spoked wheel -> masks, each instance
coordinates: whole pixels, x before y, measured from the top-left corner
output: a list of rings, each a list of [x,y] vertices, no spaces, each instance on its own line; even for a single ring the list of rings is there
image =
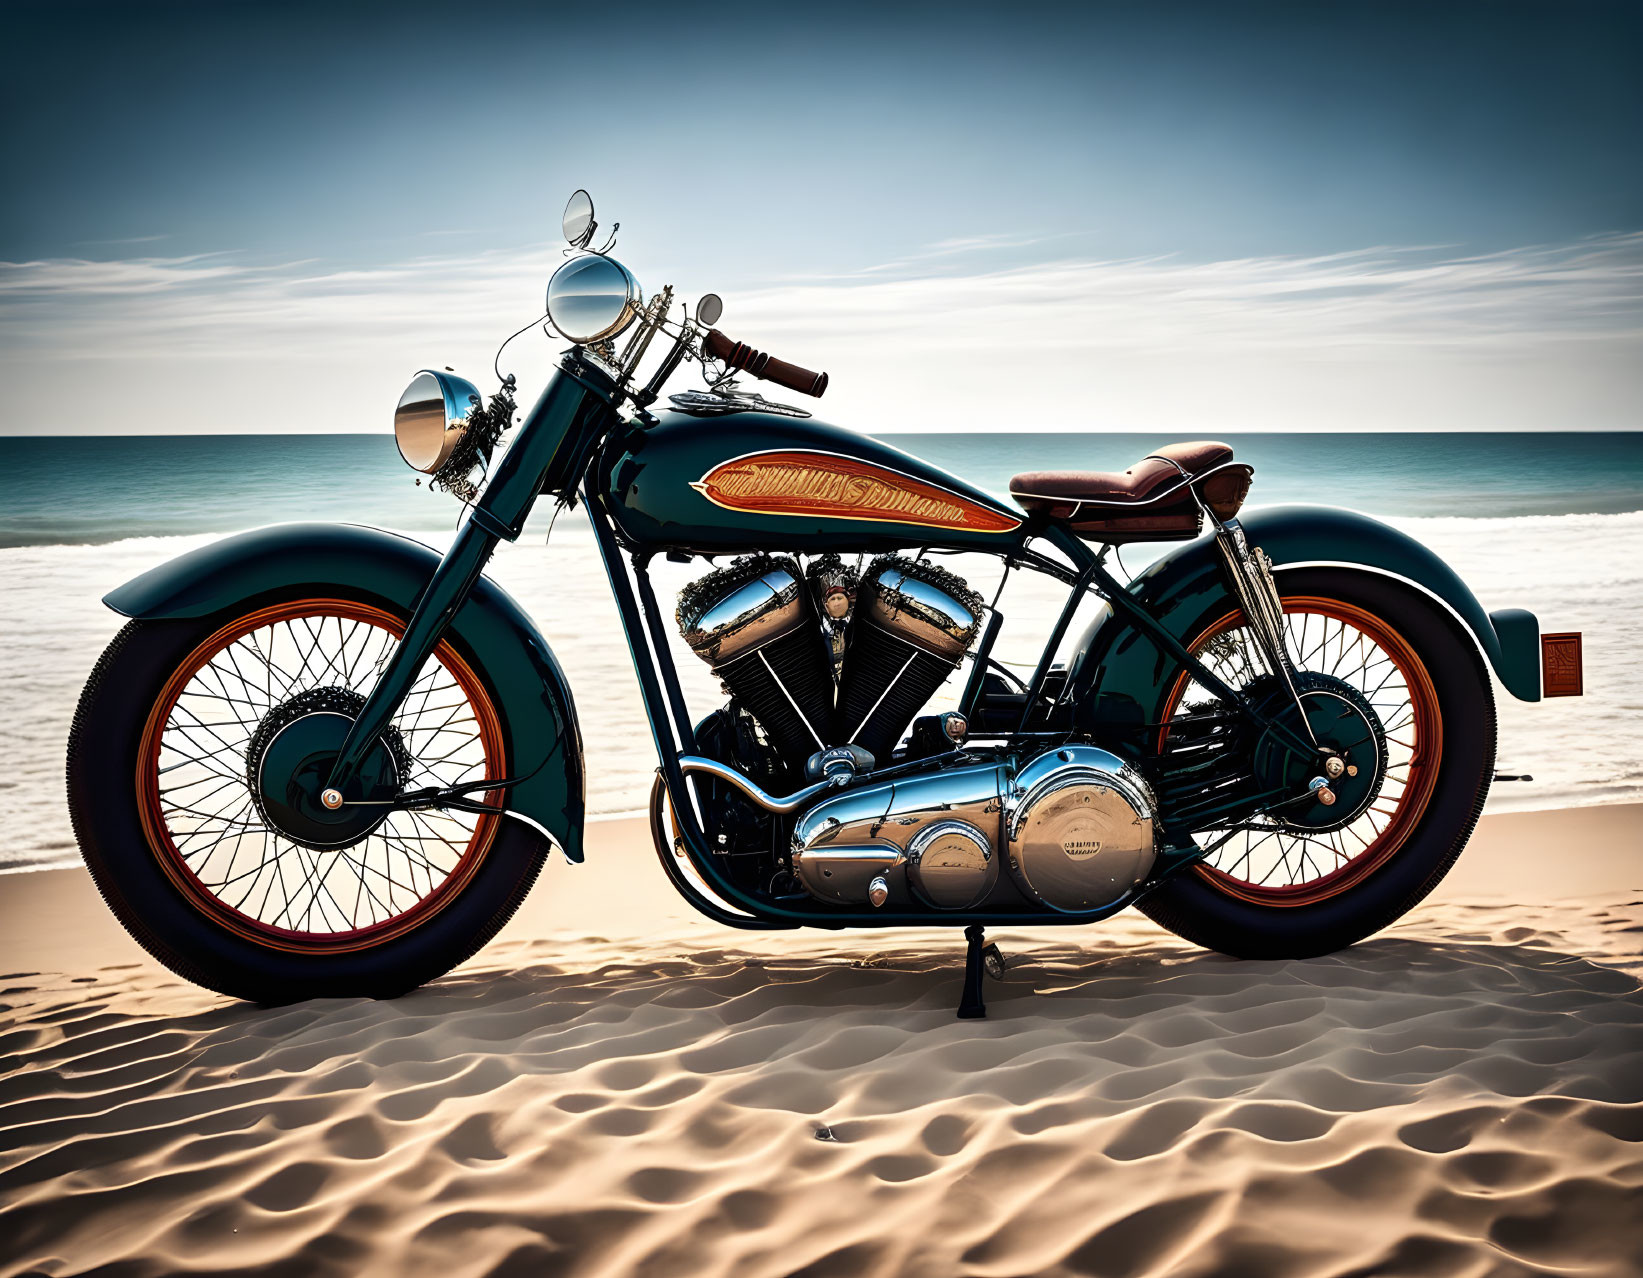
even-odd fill
[[[1412,907],[1434,887],[1464,847],[1486,797],[1494,761],[1495,719],[1489,680],[1471,643],[1439,609],[1416,591],[1393,581],[1347,570],[1312,569],[1280,573],[1278,579],[1288,641],[1304,704],[1329,703],[1317,724],[1342,724],[1342,754],[1348,766],[1331,784],[1335,805],[1295,804],[1236,826],[1196,831],[1199,846],[1214,848],[1204,861],[1146,898],[1141,907],[1160,923],[1206,947],[1245,957],[1298,957],[1336,950],[1381,929]],[[1259,700],[1266,675],[1242,612],[1230,609],[1202,619],[1188,646],[1217,676]],[[1169,724],[1213,707],[1216,699],[1184,672],[1168,690],[1158,716],[1160,752],[1167,757],[1173,745]],[[1273,690],[1270,699],[1280,705],[1289,695]]]
[[[403,630],[399,620],[377,608],[342,600],[306,599],[271,606],[230,622],[200,644],[173,673],[149,714],[139,759],[138,780],[144,828],[169,877],[199,908],[253,940],[278,948],[328,950],[354,948],[389,938],[437,912],[472,875],[496,836],[496,815],[359,807],[351,820],[329,826],[288,804],[277,765],[284,754],[325,733],[344,735]],[[423,671],[369,763],[381,777],[385,802],[399,791],[501,777],[501,725],[491,700],[461,657],[445,644]]]
[[[371,600],[327,595],[286,600],[199,622],[134,622],[116,637],[88,683],[70,736],[69,800],[82,850],[105,896],[132,933],[173,970],[223,992],[274,1002],[315,995],[395,994],[440,974],[475,951],[511,914],[540,867],[547,846],[535,832],[493,814],[390,806],[402,792],[480,783],[509,774],[502,724],[492,689],[449,642],[441,642],[337,809],[318,800],[343,739],[403,631],[404,618]],[[477,791],[470,797],[497,802],[502,795]]]

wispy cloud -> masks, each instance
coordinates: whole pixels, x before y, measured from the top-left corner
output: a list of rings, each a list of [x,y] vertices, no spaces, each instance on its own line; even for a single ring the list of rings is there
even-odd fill
[[[149,243],[160,241],[170,237],[164,234],[153,234],[151,235],[135,236],[104,239],[90,239],[74,242],[79,246],[110,246]]]
[[[1021,249],[1069,237],[1065,234],[1051,236],[1031,234],[1001,233],[948,238],[930,243],[922,249],[888,262],[869,265],[854,271],[828,276],[795,276],[794,279],[829,280],[837,282],[876,276],[950,270],[959,266],[961,259]]]
[[[862,281],[859,277],[774,288],[741,300],[762,318],[792,332],[834,332],[842,322],[880,333],[895,328],[905,343],[997,346],[1000,342],[1173,350],[1206,344],[1231,349],[1273,346],[1302,350],[1341,345],[1460,344],[1575,339],[1601,334],[1636,336],[1643,331],[1643,232],[1482,255],[1447,256],[1437,249],[1374,248],[1320,257],[1258,257],[1195,263],[1172,258],[1053,261],[979,274],[906,274],[894,280]]]
[[[35,357],[135,356],[214,357],[262,351],[301,355],[361,345],[378,346],[386,337],[418,335],[432,328],[449,333],[518,312],[520,278],[545,277],[559,257],[541,249],[509,254],[491,253],[469,257],[423,256],[379,268],[339,268],[312,260],[252,265],[233,253],[109,260],[60,259],[0,264],[0,335],[8,345],[29,347]]]
[[[1098,394],[1117,425],[1167,425],[1198,414],[1282,427],[1330,411],[1361,423],[1403,419],[1419,406],[1417,386],[1450,418],[1465,410],[1481,425],[1566,402],[1578,414],[1626,412],[1642,425],[1643,351],[1643,232],[1463,256],[1445,248],[1380,248],[1316,257],[1269,256],[1217,261],[1071,258],[987,269],[986,257],[1033,244],[1030,237],[981,237],[937,243],[921,254],[841,277],[787,281],[729,299],[726,329],[787,357],[831,368],[838,403],[860,412],[866,429],[939,424],[983,404],[989,413],[1048,420],[1073,396]],[[556,247],[424,256],[380,267],[340,269],[320,262],[251,263],[238,254],[0,263],[0,334],[11,379],[50,378],[53,363],[87,360],[161,361],[186,379],[212,362],[249,369],[295,358],[322,376],[343,379],[350,361],[377,369],[408,367],[456,347],[472,361],[483,358],[530,305],[521,281],[541,281],[563,260]],[[1530,376],[1545,393],[1525,410],[1522,390]]]

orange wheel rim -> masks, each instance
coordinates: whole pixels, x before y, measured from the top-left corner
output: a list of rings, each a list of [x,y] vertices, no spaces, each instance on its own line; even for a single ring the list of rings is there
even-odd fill
[[[423,924],[457,898],[477,871],[497,836],[498,815],[395,811],[353,846],[325,851],[298,846],[263,823],[245,777],[246,746],[262,716],[304,690],[334,687],[365,694],[403,632],[403,621],[385,610],[350,600],[311,597],[266,607],[226,624],[195,647],[173,672],[150,711],[138,751],[136,785],[144,834],[163,871],[188,903],[212,921],[248,941],[293,953],[343,953],[379,946]],[[500,715],[479,677],[448,641],[441,641],[394,719],[413,766],[403,788],[471,783],[505,774]]]
[[[1299,670],[1313,669],[1308,660],[1344,666],[1374,707],[1387,740],[1389,762],[1376,797],[1352,823],[1323,837],[1300,831],[1246,832],[1242,844],[1235,836],[1191,871],[1215,889],[1250,903],[1281,908],[1317,904],[1351,890],[1385,867],[1405,845],[1430,804],[1442,755],[1442,722],[1435,685],[1411,644],[1387,621],[1366,610],[1338,600],[1314,596],[1284,596],[1285,623]],[[1245,626],[1242,611],[1234,610],[1211,622],[1186,646],[1203,660],[1221,639],[1224,652],[1234,648],[1231,637]],[[1194,680],[1183,670],[1170,690],[1160,716],[1159,751],[1166,749],[1170,721],[1182,706]]]

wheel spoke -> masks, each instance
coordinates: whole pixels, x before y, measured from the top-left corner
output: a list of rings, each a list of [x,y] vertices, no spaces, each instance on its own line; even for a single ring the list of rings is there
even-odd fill
[[[1210,828],[1198,832],[1203,844],[1213,848],[1204,861],[1217,877],[1274,900],[1307,891],[1380,856],[1405,836],[1417,804],[1424,804],[1437,758],[1437,743],[1426,725],[1436,709],[1418,700],[1414,685],[1430,686],[1400,635],[1384,621],[1354,607],[1307,597],[1285,601],[1285,640],[1299,670],[1333,677],[1355,689],[1378,718],[1387,756],[1381,767],[1378,792],[1350,821],[1334,829],[1313,829],[1267,817],[1241,827]],[[1253,636],[1238,612],[1211,626],[1192,647],[1204,664],[1230,686],[1242,689],[1267,676],[1264,664],[1253,659]],[[1181,676],[1165,721],[1183,714],[1213,712],[1227,707],[1188,675]],[[1162,740],[1166,756],[1171,747],[1167,728]]]
[[[400,641],[374,608],[316,603],[256,613],[262,620],[224,638],[210,652],[200,653],[161,713],[144,786],[151,822],[192,892],[253,926],[319,945],[397,920],[424,905],[494,833],[495,817],[437,811],[389,811],[353,845],[325,850],[296,843],[271,825],[247,775],[261,757],[256,735],[271,715],[299,695],[359,697],[373,685]],[[410,762],[401,788],[454,784],[501,773],[495,714],[480,718],[483,695],[443,645],[418,673],[389,730]],[[302,702],[286,714],[310,713]]]

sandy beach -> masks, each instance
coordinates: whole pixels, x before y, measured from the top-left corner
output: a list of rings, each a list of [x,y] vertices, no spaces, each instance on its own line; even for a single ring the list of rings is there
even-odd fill
[[[444,980],[392,1003],[341,999],[263,1010],[181,984],[125,937],[79,870],[0,875],[0,1270],[7,1274],[726,1274],[1475,1275],[1643,1273],[1643,806],[1490,815],[1441,892],[1389,932],[1345,952],[1305,962],[1239,963],[1189,947],[1133,913],[1094,929],[998,931],[1010,967],[988,986],[989,1020],[955,1021],[962,943],[955,932],[740,934],[692,917],[663,881],[637,821],[594,825],[586,866],[553,864],[499,940]]]

